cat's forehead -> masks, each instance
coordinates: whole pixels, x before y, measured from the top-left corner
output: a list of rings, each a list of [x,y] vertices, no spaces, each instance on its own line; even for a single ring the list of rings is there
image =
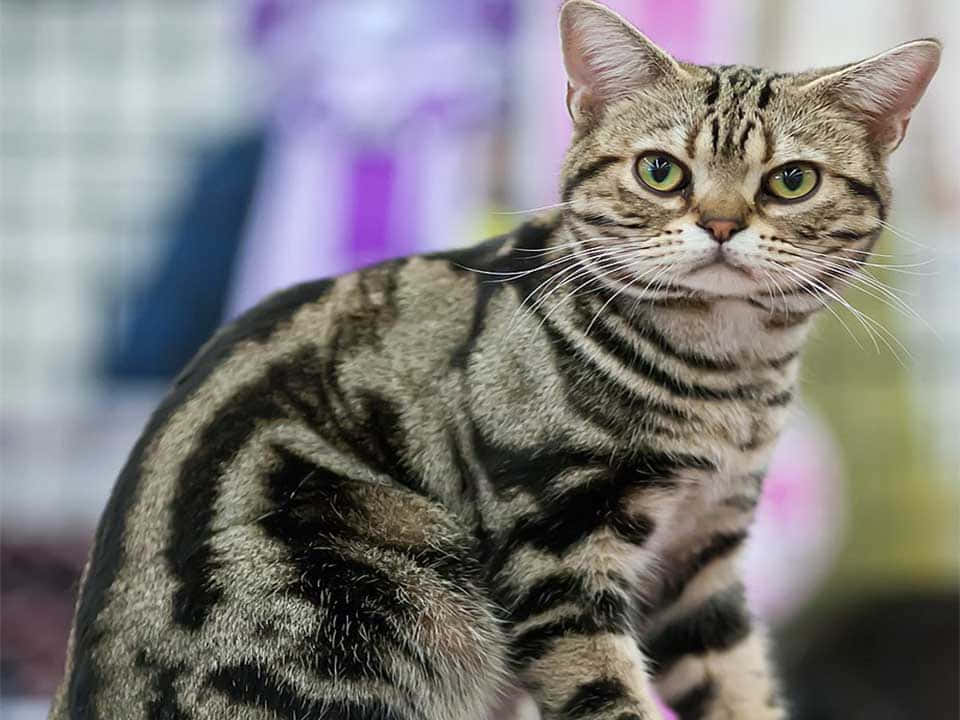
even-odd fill
[[[799,75],[745,65],[702,66],[684,64],[685,75],[679,82],[645,89],[631,102],[618,107],[601,130],[616,136],[626,152],[660,148],[688,161],[709,162],[712,167],[774,164],[800,158],[811,161],[843,163],[852,146],[845,129],[854,129],[849,119],[829,108],[811,106],[797,91]]]
[[[707,109],[751,108],[757,110],[765,109],[776,92],[775,84],[781,85],[789,75],[762,68],[744,65],[711,65],[709,66],[695,66],[699,72],[695,75],[701,85],[707,83],[703,106]]]

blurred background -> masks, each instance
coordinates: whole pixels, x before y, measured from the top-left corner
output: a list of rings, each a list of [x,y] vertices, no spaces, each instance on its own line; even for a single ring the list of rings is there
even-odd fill
[[[0,552],[0,716],[40,719],[60,675],[77,580],[99,513],[130,447],[168,382],[216,327],[272,290],[311,277],[337,274],[390,256],[470,244],[519,223],[530,209],[556,202],[560,159],[569,135],[553,0],[0,0],[0,450],[2,481]],[[843,309],[821,319],[804,368],[804,403],[777,453],[751,544],[747,571],[753,605],[774,627],[788,691],[801,720],[958,718],[958,561],[960,554],[960,240],[960,129],[960,6],[952,0],[810,0],[794,3],[750,0],[618,0],[610,3],[666,49],[691,62],[762,64],[784,70],[848,62],[922,35],[946,40],[945,60],[891,165],[897,200],[873,275],[902,299],[868,287],[847,297],[882,327],[876,344],[858,319]]]

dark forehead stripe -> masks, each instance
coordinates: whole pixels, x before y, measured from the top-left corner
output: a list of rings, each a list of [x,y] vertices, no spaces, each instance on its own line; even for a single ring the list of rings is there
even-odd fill
[[[718,92],[718,102],[708,112],[705,120],[710,122],[713,155],[735,156],[743,154],[750,136],[755,130],[763,133],[767,148],[764,156],[771,156],[771,139],[764,123],[761,111],[768,105],[774,93],[773,81],[784,75],[777,73],[771,73],[760,68],[744,66],[721,66],[706,69],[714,78]]]
[[[712,79],[707,91],[706,100],[706,106],[709,107],[713,106],[717,101],[720,91],[720,77],[719,73],[707,67],[707,71],[712,75]]]
[[[688,156],[692,158],[696,156],[696,140],[699,135],[704,123],[710,120],[713,111],[713,107],[717,102],[720,92],[720,75],[716,70],[710,67],[703,67],[703,70],[710,75],[710,83],[706,86],[705,99],[705,106],[706,112],[703,116],[698,115],[696,120],[688,129],[685,145],[685,149]]]
[[[741,135],[739,143],[739,148],[741,155],[745,150],[747,141],[752,130],[756,127],[756,123],[752,120],[750,120],[745,127]]]
[[[761,89],[757,103],[757,107],[760,111],[767,107],[773,95],[773,85],[774,81],[784,76],[782,73],[774,73],[765,80]]]

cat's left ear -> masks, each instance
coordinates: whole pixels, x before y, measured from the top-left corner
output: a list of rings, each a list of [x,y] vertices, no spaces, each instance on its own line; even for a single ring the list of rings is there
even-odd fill
[[[568,80],[567,107],[575,126],[597,119],[608,104],[669,76],[684,73],[678,63],[624,19],[606,7],[590,0],[567,0],[561,8],[559,21],[563,58]]]
[[[942,45],[935,39],[922,39],[900,45],[878,55],[820,76],[806,85],[805,89],[826,91],[832,100],[862,115],[874,142],[886,153],[894,151],[903,139],[911,114],[938,68]]]

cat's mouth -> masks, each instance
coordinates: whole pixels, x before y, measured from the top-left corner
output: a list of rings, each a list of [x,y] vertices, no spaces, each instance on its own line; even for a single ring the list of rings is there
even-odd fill
[[[691,270],[687,275],[706,270],[717,269],[726,269],[738,273],[751,279],[754,279],[754,275],[748,267],[741,265],[725,256],[719,256],[715,258],[707,261]]]
[[[724,253],[718,252],[716,254],[705,259],[690,269],[678,280],[678,284],[703,294],[725,296],[750,297],[760,289],[760,284],[755,274],[750,267]]]

